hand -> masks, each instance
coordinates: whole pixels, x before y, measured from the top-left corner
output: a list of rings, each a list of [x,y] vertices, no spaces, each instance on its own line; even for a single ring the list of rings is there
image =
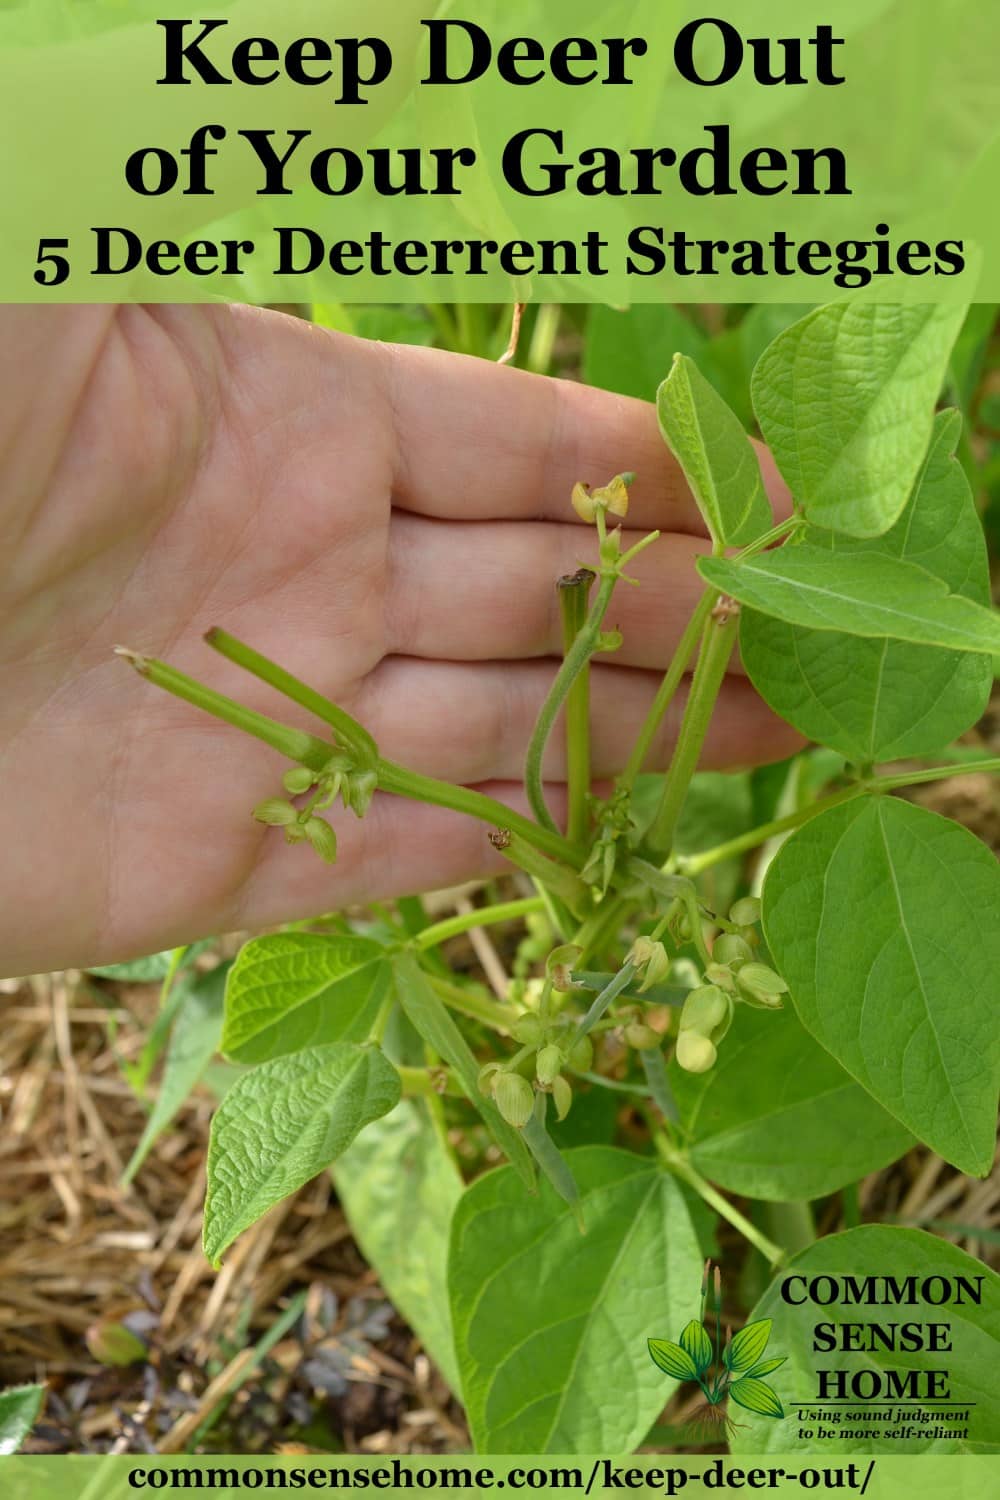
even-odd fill
[[[592,668],[596,775],[620,769],[700,588],[692,559],[706,548],[699,516],[645,404],[447,354],[344,339],[278,314],[226,307],[3,308],[0,347],[0,533],[5,561],[0,600],[0,972],[11,974],[121,959],[206,934],[317,914],[346,904],[452,884],[502,866],[480,822],[380,794],[363,822],[339,814],[340,856],[332,868],[250,820],[251,806],[279,790],[283,763],[272,751],[149,686],[111,653],[117,642],[158,657],[285,722],[311,722],[202,644],[203,631],[220,624],[304,678],[365,723],[386,755],[424,773],[484,788],[520,808],[519,776],[532,722],[552,679],[560,638],[554,579],[596,558],[595,534],[575,520],[568,497],[576,479],[601,484],[619,470],[637,470],[628,525],[632,539],[657,526],[667,535],[635,563],[642,588],[621,587],[607,622],[625,632],[622,651]],[[791,754],[797,740],[759,701],[736,667],[726,683],[706,751],[706,765],[750,764]],[[682,704],[675,705],[651,762],[664,765]],[[556,782],[564,771],[558,742],[546,772]]]

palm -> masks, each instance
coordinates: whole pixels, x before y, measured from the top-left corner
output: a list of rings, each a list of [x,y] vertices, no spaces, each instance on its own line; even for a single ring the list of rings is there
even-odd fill
[[[529,725],[550,677],[555,624],[550,581],[593,550],[586,531],[557,521],[569,483],[633,466],[649,479],[638,522],[698,529],[643,407],[443,356],[341,342],[287,318],[222,309],[7,310],[8,338],[0,343],[1,532],[11,564],[0,584],[0,913],[0,948],[6,973],[115,958],[205,933],[311,914],[348,901],[455,882],[484,870],[492,856],[482,828],[454,814],[378,797],[366,820],[338,822],[342,854],[333,870],[251,822],[249,807],[278,788],[282,763],[273,753],[139,681],[111,655],[118,642],[158,655],[250,704],[290,721],[295,713],[202,644],[204,630],[221,624],[288,666],[364,720],[388,755],[434,775],[479,783],[511,802]],[[696,587],[689,565],[693,540],[681,540],[646,571],[653,588],[623,602],[621,625],[637,637],[627,662],[597,673],[599,771],[620,765]],[[785,752],[789,742],[736,680],[728,704],[742,742],[715,757],[742,761]],[[673,584],[666,609],[657,580]]]

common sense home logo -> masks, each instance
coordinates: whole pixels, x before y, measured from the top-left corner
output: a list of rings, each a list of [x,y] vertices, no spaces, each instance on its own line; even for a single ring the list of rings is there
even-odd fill
[[[652,1361],[668,1375],[680,1381],[698,1383],[706,1401],[692,1417],[692,1427],[709,1429],[735,1426],[727,1406],[730,1401],[757,1415],[778,1419],[786,1416],[780,1398],[764,1377],[771,1375],[785,1363],[785,1356],[764,1358],[772,1327],[770,1318],[750,1323],[734,1335],[728,1329],[723,1342],[721,1310],[721,1279],[718,1266],[713,1272],[713,1315],[706,1321],[711,1265],[707,1261],[702,1283],[700,1319],[690,1321],[676,1342],[651,1337],[647,1342]]]

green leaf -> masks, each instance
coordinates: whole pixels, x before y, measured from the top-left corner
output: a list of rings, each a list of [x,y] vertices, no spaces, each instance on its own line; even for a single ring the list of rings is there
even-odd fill
[[[863,1371],[866,1391],[873,1375],[946,1369],[948,1394],[958,1408],[970,1407],[969,1440],[930,1437],[927,1424],[900,1422],[894,1422],[892,1406],[855,1399],[843,1409],[857,1414],[856,1421],[822,1425],[833,1429],[822,1441],[823,1454],[956,1454],[1000,1444],[1000,1413],[995,1394],[996,1351],[1000,1340],[1000,1276],[943,1239],[919,1230],[880,1226],[866,1226],[820,1239],[783,1266],[750,1315],[773,1320],[772,1344],[789,1357],[779,1383],[790,1402],[813,1402],[821,1395],[817,1370],[846,1371],[849,1378]],[[815,1350],[816,1325],[899,1325],[905,1322],[920,1325],[947,1323],[950,1350],[886,1348],[879,1342],[872,1350]],[[733,1454],[803,1454],[798,1422],[759,1419],[738,1428],[730,1440]],[[840,1293],[831,1304],[789,1303],[781,1293],[791,1277],[832,1278]],[[920,1290],[925,1280],[953,1285],[962,1276],[981,1291],[980,1306],[967,1295],[944,1304],[924,1301]],[[848,1279],[887,1298],[882,1304],[859,1306]],[[909,1296],[912,1281],[914,1303],[894,1304],[888,1277]],[[862,1434],[873,1429],[886,1435],[843,1437],[845,1430]],[[801,1281],[791,1283],[791,1296],[803,1296]]]
[[[728,1387],[728,1396],[746,1410],[771,1418],[783,1418],[785,1414],[784,1409],[777,1395],[771,1387],[761,1379],[747,1375]]]
[[[697,1374],[702,1374],[713,1362],[713,1344],[702,1323],[695,1318],[685,1328],[680,1337],[680,1346],[692,1358]],[[651,1340],[650,1347],[655,1342]]]
[[[780,1356],[762,1361],[747,1372],[748,1377],[760,1378],[775,1371],[787,1362],[787,1356]]]
[[[811,545],[787,546],[742,562],[721,558],[700,558],[696,566],[705,580],[747,606],[791,623],[822,631],[841,631],[855,636],[906,641],[974,653],[1000,652],[1000,620],[996,611],[949,592],[941,580],[914,564],[874,553],[841,556]]]
[[[396,957],[394,971],[399,999],[407,1018],[419,1034],[456,1073],[468,1098],[484,1120],[492,1136],[514,1166],[525,1185],[533,1189],[535,1181],[534,1167],[521,1133],[505,1122],[492,1102],[483,1097],[478,1084],[479,1066],[460,1030],[412,955],[403,952]]]
[[[17,1452],[30,1432],[38,1417],[46,1389],[44,1385],[33,1384],[15,1387],[0,1391],[0,1456],[8,1456]]]
[[[768,1344],[771,1328],[770,1320],[760,1320],[749,1323],[734,1336],[723,1352],[723,1362],[730,1371],[737,1374],[751,1369],[761,1357]]]
[[[453,1342],[446,1273],[450,1219],[463,1190],[461,1175],[421,1101],[403,1100],[390,1114],[368,1125],[332,1168],[337,1193],[362,1254],[377,1273],[388,1297],[412,1328],[454,1392],[459,1392],[459,1380]]]
[[[527,1196],[514,1171],[502,1168],[476,1180],[466,1192],[454,1216],[449,1267],[453,1321],[465,1406],[477,1452],[561,1453],[628,1452],[641,1441],[664,1405],[663,1379],[646,1352],[651,1307],[667,1326],[682,1327],[698,1310],[702,1255],[678,1186],[649,1159],[612,1149],[591,1146],[568,1153],[588,1227],[584,1237],[548,1183],[542,1181],[538,1197]]]
[[[763,434],[795,498],[813,523],[857,537],[882,535],[900,516],[921,466],[930,436],[934,409],[966,309],[947,306],[876,304],[848,301],[820,308],[781,334],[760,359],[752,380],[753,401]]]
[[[831,631],[812,631],[746,609],[740,623],[740,651],[751,680],[769,704],[804,735],[834,748],[856,765],[936,752],[978,721],[988,700],[993,678],[991,659],[887,640],[868,640]],[[915,563],[939,579],[953,592],[985,605],[990,599],[988,563],[983,533],[965,473],[953,456],[962,425],[954,411],[938,416],[929,453],[905,512],[887,534],[871,542],[809,528],[806,540],[837,555],[873,551]]]
[[[738,419],[689,358],[677,354],[670,374],[657,391],[657,406],[661,432],[682,469],[713,539],[722,545],[749,544],[773,525],[770,506],[765,493],[756,453]]]
[[[700,1373],[692,1354],[681,1345],[667,1340],[649,1338],[646,1343],[650,1356],[657,1367],[669,1376],[679,1381],[695,1381]]]
[[[88,968],[86,972],[92,975],[124,982],[139,983],[159,983],[165,978],[170,969],[174,950],[166,950],[159,953],[122,963]]]
[[[372,940],[352,935],[326,935],[291,932],[254,939],[241,949],[231,972],[226,995],[226,1015],[221,1050],[239,1062],[256,1063],[308,1047],[341,1040],[360,1042],[368,1036],[392,975],[385,948]]]
[[[122,1181],[125,1185],[133,1180],[152,1146],[176,1115],[202,1076],[211,1060],[219,1049],[223,1022],[223,1006],[228,963],[223,963],[208,973],[198,976],[184,992],[168,1043],[164,1070],[158,1093],[141,1138],[123,1174]]]
[[[704,1075],[690,1075],[671,1063],[669,1073],[686,1133],[691,1162],[706,1178],[731,1191],[770,1201],[821,1197],[886,1166],[903,1155],[914,1144],[911,1134],[876,1102],[806,1030],[792,1009],[767,1013],[739,1005],[714,1069]]]
[[[985,1174],[993,1162],[1000,1046],[995,1017],[996,978],[1000,965],[1000,869],[994,856],[968,830],[903,800],[882,796],[851,801],[810,821],[779,850],[764,885],[764,929],[775,963],[788,982],[797,1013],[819,1042],[898,1120],[962,1171]]]
[[[208,1180],[203,1235],[204,1251],[214,1265],[234,1239],[276,1204],[316,1176],[347,1148],[365,1125],[387,1113],[400,1100],[399,1076],[378,1049],[335,1042],[269,1061],[236,1080],[221,1102],[212,1122],[207,1165]]]

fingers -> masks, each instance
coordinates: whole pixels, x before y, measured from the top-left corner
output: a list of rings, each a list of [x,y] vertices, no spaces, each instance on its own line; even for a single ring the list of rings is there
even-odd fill
[[[630,525],[704,535],[704,526],[681,471],[660,436],[654,408],[646,403],[581,385],[534,375],[474,359],[416,347],[384,346],[385,377],[397,442],[396,489],[398,504],[427,516],[460,519],[573,519],[568,496],[578,480],[596,485],[625,470],[638,475],[630,496]],[[764,478],[780,512],[788,497],[768,458]]]
[[[596,537],[581,528],[553,523],[452,523],[396,514],[391,527],[389,581],[386,599],[386,654],[462,661],[518,659],[562,653],[562,637],[556,580],[588,563],[596,567]],[[625,641],[615,663],[648,668],[665,668],[705,587],[695,570],[695,559],[709,550],[707,540],[670,534],[640,554],[628,568],[640,586],[619,582],[605,623],[622,631]],[[642,535],[636,531],[622,537],[626,549]]]
[[[384,755],[426,774],[456,782],[471,783],[489,779],[517,780],[522,774],[526,748],[539,710],[554,678],[554,665],[548,662],[467,664],[419,662],[398,658],[385,660],[367,682],[352,710],[370,727]],[[721,769],[769,762],[787,757],[801,747],[801,739],[766,707],[745,679],[732,678],[724,684],[702,758],[703,769]],[[659,686],[660,674],[596,663],[591,672],[592,771],[596,780],[610,778],[622,770]],[[647,769],[664,769],[675,741],[686,696],[686,684],[675,700],[654,742]],[[555,782],[565,776],[564,730],[559,724],[547,750],[545,776]]]

